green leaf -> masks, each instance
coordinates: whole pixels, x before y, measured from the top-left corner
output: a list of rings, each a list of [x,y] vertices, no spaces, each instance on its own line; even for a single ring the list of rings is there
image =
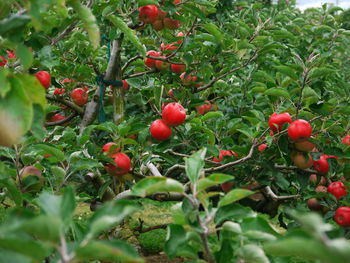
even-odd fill
[[[0,176],[0,184],[2,184],[7,188],[8,192],[7,192],[9,197],[14,201],[17,206],[22,206],[23,202],[23,199],[22,194],[19,189],[15,182],[12,178],[6,178],[8,177],[2,178]]]
[[[224,37],[222,33],[218,27],[215,24],[209,23],[204,25],[203,24],[203,28],[208,32],[215,37],[216,41],[216,43],[221,43],[223,41]]]
[[[22,238],[18,237],[19,238],[9,237],[4,237],[0,238],[0,248],[3,249],[21,254],[27,256],[36,261],[41,261],[45,259],[49,254],[49,250],[44,246],[38,242],[37,242],[33,240],[26,240]]]
[[[59,217],[55,216],[40,215],[32,219],[30,219],[23,223],[20,229],[24,231],[29,234],[31,234],[37,238],[46,241],[50,241],[55,243],[58,242],[60,234],[61,229],[63,226],[63,224]]]
[[[47,101],[45,96],[46,92],[41,85],[34,76],[27,74],[22,74],[15,76],[22,82],[22,86],[25,87],[24,91],[33,104],[37,104],[41,106],[43,110],[44,109],[46,109]]]
[[[200,179],[198,182],[197,191],[202,191],[209,187],[216,185],[221,184],[227,181],[234,179],[234,177],[229,175],[217,173],[213,173],[215,174],[212,174],[208,177]]]
[[[114,24],[119,30],[125,34],[126,39],[128,39],[137,50],[145,57],[146,55],[146,50],[145,46],[141,43],[134,30],[130,29],[124,21],[118,17],[113,15],[108,15],[106,18]]]
[[[118,262],[139,263],[143,263],[144,261],[137,253],[136,249],[131,245],[123,241],[117,240],[111,240],[109,241],[93,241],[82,247],[76,248],[76,254],[79,261],[94,260],[98,260]]]
[[[215,221],[216,224],[221,224],[225,221],[228,220],[232,220],[234,221],[242,219],[242,218],[251,217],[255,216],[257,214],[248,207],[245,207],[237,203],[232,203],[232,204],[224,206],[219,208],[216,214]]]
[[[295,80],[299,79],[298,78],[298,77],[293,68],[287,66],[281,65],[277,66],[274,66],[274,68],[275,68],[280,72],[286,75]]]
[[[184,186],[179,182],[173,179],[164,177],[147,177],[138,182],[137,184],[133,186],[132,190],[132,194],[137,196],[144,197],[151,195],[155,193],[166,192],[174,192],[183,193],[184,191]]]
[[[77,13],[79,17],[82,21],[85,28],[89,36],[90,41],[94,49],[97,49],[100,45],[100,31],[97,24],[96,19],[91,10],[87,7],[83,5],[82,4],[79,0],[70,0],[69,3]]]
[[[168,226],[168,230],[167,239],[164,246],[164,250],[170,259],[174,258],[176,256],[177,252],[181,246],[183,246],[186,242],[186,230],[180,225],[171,224]]]
[[[270,263],[269,259],[268,259],[263,250],[259,246],[251,244],[238,248],[240,249],[236,250],[236,254],[239,258],[244,260],[245,263]]]
[[[69,186],[65,188],[61,203],[60,210],[60,214],[63,221],[66,225],[68,225],[73,216],[76,206],[75,198],[75,194],[73,188]]]
[[[21,44],[17,46],[16,52],[16,56],[19,58],[24,70],[26,70],[30,68],[33,62],[33,55],[31,51],[25,45]],[[42,88],[41,86],[41,90],[43,90]]]
[[[158,88],[159,87],[155,87],[153,90],[155,102],[155,105],[159,108],[157,109],[161,109],[161,101],[163,94],[164,88],[163,84],[162,86]]]
[[[44,213],[50,216],[55,216],[60,217],[60,210],[62,203],[62,197],[51,194],[47,192],[44,192],[40,194],[37,200],[37,202],[38,206],[42,209]]]
[[[243,189],[233,189],[224,196],[219,202],[218,207],[221,207],[232,203],[254,194],[254,192],[249,190]]]
[[[214,119],[222,117],[224,116],[222,112],[220,111],[217,111],[213,112],[209,112],[205,114],[205,115],[201,117],[202,121],[206,121],[214,118],[216,118]]]
[[[195,16],[200,18],[202,19],[206,19],[206,15],[202,12],[202,10],[195,6],[195,5],[187,3],[181,5],[183,10],[187,11]]]
[[[8,79],[7,79],[9,74],[8,70],[2,67],[1,69],[0,67],[0,83],[2,83],[1,85],[0,94],[0,98],[4,98],[9,91],[10,91],[11,87],[11,85]]]
[[[335,72],[335,70],[331,68],[323,67],[318,67],[320,68],[316,68],[312,69],[312,70],[309,76],[310,79],[313,79],[321,77],[325,77],[331,74],[334,74]]]
[[[204,148],[199,151],[193,154],[189,157],[185,158],[185,168],[187,177],[189,178],[191,182],[195,183],[199,179],[200,173],[204,166],[204,160],[206,153],[206,148]]]
[[[65,159],[64,153],[60,150],[52,146],[50,146],[46,144],[37,144],[33,146],[33,150],[34,149],[39,152],[40,155],[51,155],[50,158],[54,158],[58,162],[64,161]]]
[[[263,93],[266,95],[272,96],[281,97],[288,99],[290,98],[290,97],[289,93],[285,90],[281,88],[271,88],[267,90]]]

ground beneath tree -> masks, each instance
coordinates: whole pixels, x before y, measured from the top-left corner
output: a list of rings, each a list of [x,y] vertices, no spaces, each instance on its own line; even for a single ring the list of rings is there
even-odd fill
[[[183,260],[179,258],[173,259],[172,260],[168,259],[166,255],[164,254],[156,254],[158,255],[153,255],[147,256],[145,257],[146,263],[183,263]]]

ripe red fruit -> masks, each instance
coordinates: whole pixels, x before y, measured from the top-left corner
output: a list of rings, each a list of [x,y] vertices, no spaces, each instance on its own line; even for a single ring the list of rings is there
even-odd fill
[[[173,30],[178,29],[181,25],[180,21],[178,20],[173,19],[168,17],[167,17],[163,19],[163,21],[165,28],[167,28]]]
[[[158,70],[163,71],[169,68],[170,64],[167,62],[159,60],[156,60],[155,65],[155,66]],[[165,60],[165,57],[164,56],[160,56],[160,58],[164,58]]]
[[[182,32],[180,32],[175,36],[179,37],[183,37],[182,38],[186,35]],[[176,41],[178,42],[176,43],[180,44],[184,41],[181,39],[180,39]]]
[[[147,5],[139,8],[139,19],[143,22],[147,24],[153,23],[153,22],[157,20],[158,16],[158,7],[155,5]]]
[[[154,21],[152,24],[152,26],[154,30],[159,31],[163,29],[164,27],[163,20],[157,19],[159,20]]]
[[[155,64],[156,60],[150,58],[146,58],[144,62],[146,66],[150,67],[151,68],[155,68]],[[152,50],[147,52],[147,56],[158,57],[161,55],[159,52]]]
[[[326,178],[323,176],[322,175],[320,179],[318,183],[318,176],[315,174],[311,174],[309,178],[310,182],[315,185],[315,184],[324,185],[326,184]]]
[[[127,154],[121,153],[117,153],[111,156],[114,160],[114,163],[111,163],[107,164],[105,168],[110,175],[123,175],[128,173],[131,167],[131,161]]]
[[[347,190],[345,186],[342,182],[336,181],[338,182],[333,182],[328,186],[327,191],[333,195],[338,199],[342,197],[343,196],[347,195]]]
[[[296,141],[302,141],[306,140],[311,137],[312,132],[312,128],[309,122],[308,122],[304,120],[300,119],[292,122],[288,128],[288,134],[291,140]]]
[[[294,152],[291,154],[291,158],[295,166],[301,169],[305,169],[310,168],[313,164],[313,160],[310,154],[309,153],[307,158],[306,158],[303,153],[298,152]]]
[[[58,95],[63,94],[65,93],[65,89],[56,88],[54,91],[54,95]]]
[[[197,109],[198,114],[203,115],[211,110],[212,106],[210,102],[209,101],[205,101],[205,104],[201,105],[196,107]]]
[[[197,77],[191,74],[186,75],[186,73],[185,72],[180,75],[180,79],[183,85],[186,86],[190,86],[196,82],[197,81]]]
[[[167,44],[161,43],[160,48],[161,51],[172,50],[176,50],[178,47],[177,48],[176,43]]]
[[[47,121],[51,122],[57,122],[65,119],[67,118],[59,113],[56,114],[51,117],[52,118]],[[63,126],[67,126],[68,124],[69,123],[65,123],[64,125],[63,123]]]
[[[350,226],[350,208],[348,207],[339,207],[336,211],[334,217],[335,222],[339,225],[345,227],[346,227]]]
[[[67,78],[66,78],[62,80],[61,83],[62,84],[71,83],[69,82],[74,82],[74,80]]]
[[[289,113],[280,113],[282,114],[273,113],[270,117],[268,123],[269,126],[273,133],[274,132],[278,132],[282,131],[282,127],[284,123],[290,123],[292,122],[291,115],[290,117]]]
[[[348,144],[350,147],[350,135],[345,136],[342,140],[342,143]]]
[[[50,74],[46,71],[37,71],[35,75],[36,77],[44,88],[47,89],[51,86],[51,78]]]
[[[169,139],[172,133],[172,131],[163,120],[156,120],[151,124],[150,129],[151,136],[155,139],[159,141],[161,141]]]
[[[215,157],[212,158],[213,161],[218,163],[222,161],[223,161],[225,155],[226,156],[231,156],[233,155],[237,157],[239,156],[233,151],[225,150],[220,150],[219,159],[218,159]]]
[[[310,152],[315,148],[315,144],[312,143],[308,141],[304,141],[302,142],[296,142],[294,145],[295,149],[299,151],[306,152]]]
[[[160,9],[158,9],[158,15],[157,19],[159,20],[163,20],[163,17],[164,19],[167,15],[167,12]]]
[[[222,190],[222,191],[226,193],[230,191],[234,185],[234,182],[225,182],[220,185]]]
[[[88,101],[88,95],[84,89],[80,88],[75,88],[71,93],[71,97],[75,104],[80,105],[85,105]]]
[[[267,144],[262,144],[258,146],[258,151],[262,152],[263,151],[267,148]]]
[[[174,102],[167,104],[164,108],[162,114],[162,118],[165,123],[170,126],[177,126],[181,124],[185,121],[186,117],[186,112],[183,106],[178,103]]]
[[[179,74],[185,72],[186,70],[186,65],[171,64],[171,67],[172,71]]]
[[[0,57],[0,67],[2,67],[6,65],[7,63],[7,61],[5,57],[1,56]]]
[[[321,210],[322,207],[319,202],[318,199],[314,198],[310,198],[309,200],[308,198],[307,204],[308,208],[313,211],[317,211]]]
[[[16,56],[14,51],[8,50],[6,52],[8,56],[8,59],[16,59]]]
[[[318,173],[323,174],[329,173],[328,172],[330,168],[329,165],[327,161],[327,156],[325,155],[321,155],[319,160],[315,160],[313,166],[314,164],[314,168]]]
[[[167,94],[169,97],[173,97],[174,96],[173,93],[173,89],[170,89],[167,93]],[[163,109],[161,110],[163,110],[165,106],[161,108]]]
[[[327,191],[327,187],[326,187],[322,185],[318,185],[315,190],[317,193],[322,192],[326,193]]]
[[[128,91],[129,87],[129,85],[126,80],[122,80],[123,84],[122,88],[124,91]]]
[[[117,144],[113,142],[110,142],[106,144],[102,147],[102,151],[106,153],[107,153],[108,156],[111,156],[121,151],[120,150],[120,149]]]
[[[173,3],[175,5],[181,4],[181,0],[174,0]]]

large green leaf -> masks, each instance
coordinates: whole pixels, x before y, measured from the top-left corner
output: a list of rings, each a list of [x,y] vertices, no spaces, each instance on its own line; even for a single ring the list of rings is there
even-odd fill
[[[3,249],[21,254],[29,257],[33,259],[33,260],[40,261],[42,260],[49,255],[49,249],[42,244],[37,241],[29,239],[27,240],[24,239],[19,237],[18,238],[10,237],[1,237],[0,240],[0,248]]]
[[[223,183],[230,180],[234,179],[234,177],[229,175],[224,174],[214,173],[208,177],[200,179],[198,182],[197,191],[201,191],[204,190],[209,187]]]
[[[232,203],[254,194],[254,192],[249,190],[243,189],[234,189],[229,192],[219,201],[219,205],[217,206],[221,207]]]
[[[244,260],[244,262],[249,263],[270,263],[270,261],[265,254],[261,247],[260,247],[256,245],[250,244],[239,248],[236,252],[236,255],[240,258]]]
[[[193,154],[189,157],[185,158],[185,164],[186,174],[192,183],[196,183],[198,181],[202,168],[203,170],[204,164],[204,160],[206,153],[206,148],[203,148],[203,149]]]
[[[174,192],[183,193],[184,191],[184,186],[179,182],[173,179],[164,177],[147,177],[138,182],[132,189],[133,196],[134,195],[143,197],[148,196],[156,193],[165,192]]]

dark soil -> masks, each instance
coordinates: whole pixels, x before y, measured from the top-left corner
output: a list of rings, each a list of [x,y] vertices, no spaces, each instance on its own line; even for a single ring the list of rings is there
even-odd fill
[[[166,255],[164,254],[156,254],[158,255],[153,255],[147,256],[145,257],[146,263],[183,263],[183,259],[179,258],[173,259],[172,260],[168,259]]]

